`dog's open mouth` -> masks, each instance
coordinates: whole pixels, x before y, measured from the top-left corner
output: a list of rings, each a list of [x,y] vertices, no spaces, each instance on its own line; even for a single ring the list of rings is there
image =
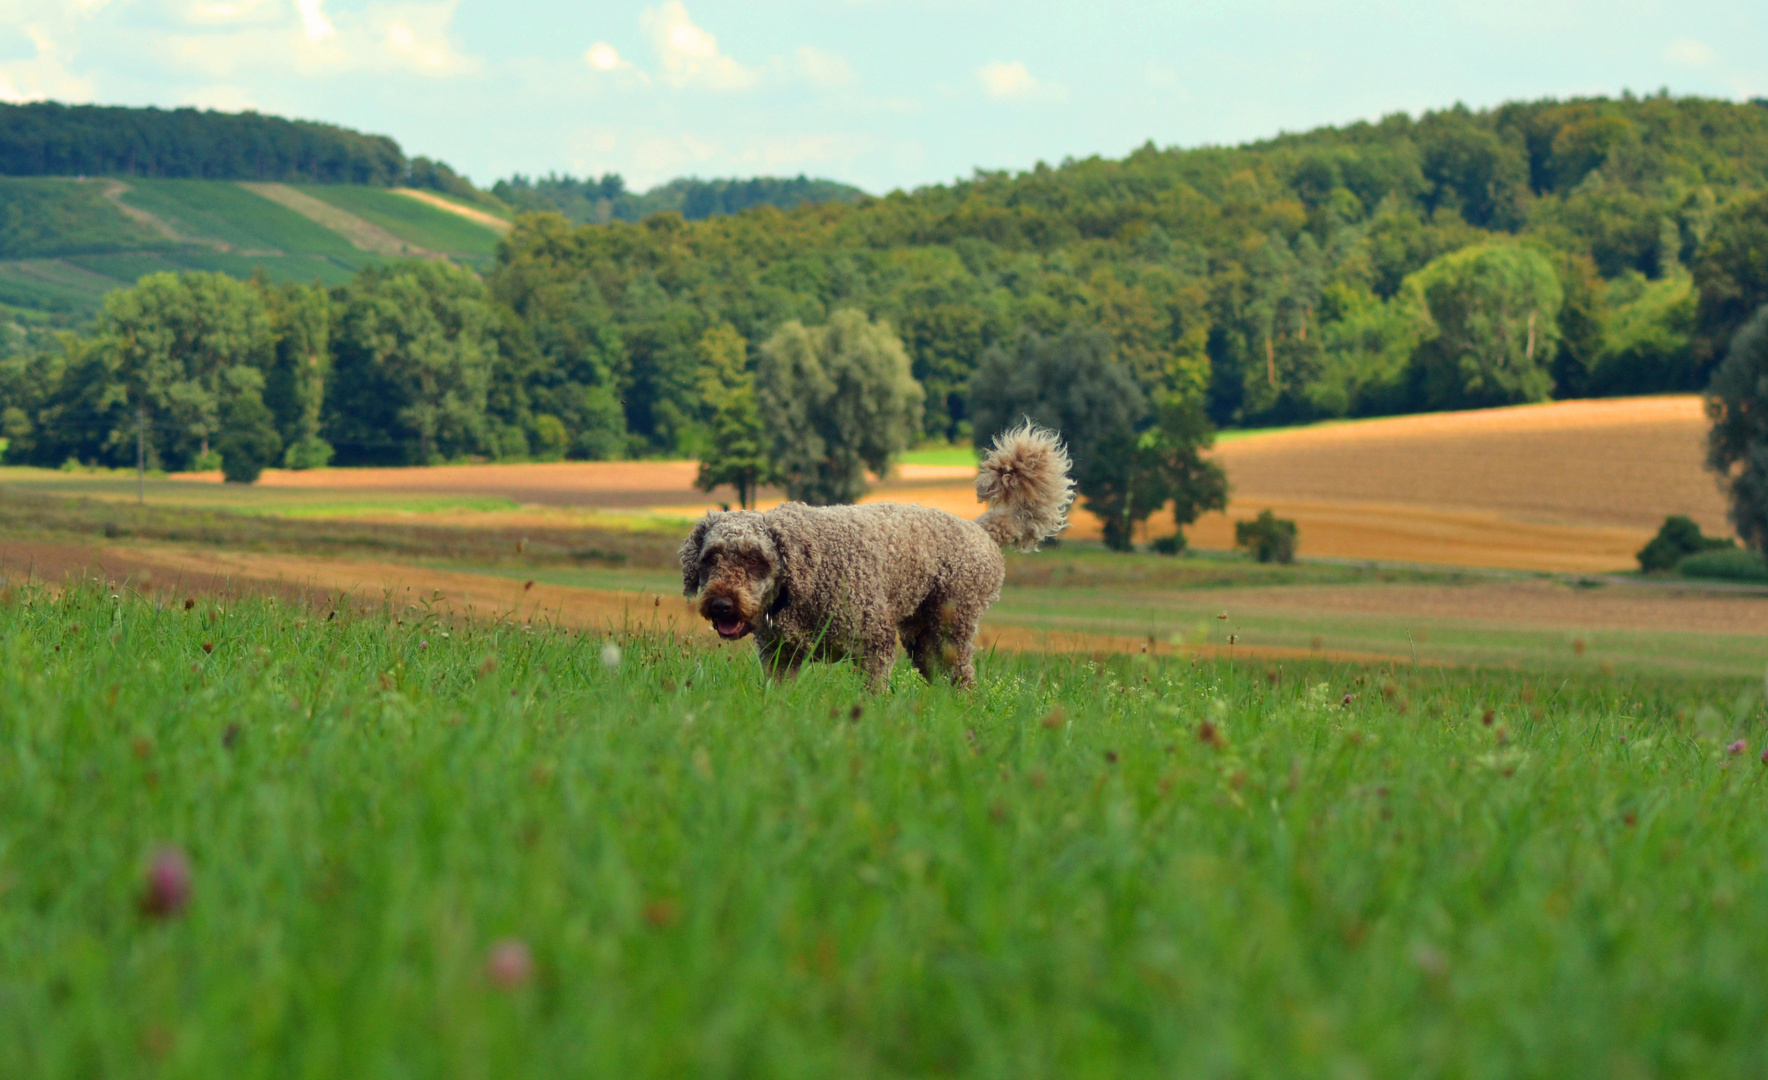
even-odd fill
[[[751,628],[746,621],[735,618],[713,620],[713,628],[720,637],[726,639],[738,639],[749,633]]]

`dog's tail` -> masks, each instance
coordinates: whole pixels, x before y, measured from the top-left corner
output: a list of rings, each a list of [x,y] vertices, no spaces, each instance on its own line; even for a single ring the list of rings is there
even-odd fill
[[[1054,433],[1028,422],[998,435],[981,464],[976,484],[977,496],[990,507],[977,522],[1002,547],[1034,552],[1040,542],[1067,527],[1067,511],[1074,498],[1070,456]]]

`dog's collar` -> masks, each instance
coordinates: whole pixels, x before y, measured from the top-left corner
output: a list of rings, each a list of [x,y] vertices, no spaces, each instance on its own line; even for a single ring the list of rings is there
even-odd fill
[[[789,596],[783,584],[779,589],[775,599],[763,613],[763,620],[770,624],[789,602]]]

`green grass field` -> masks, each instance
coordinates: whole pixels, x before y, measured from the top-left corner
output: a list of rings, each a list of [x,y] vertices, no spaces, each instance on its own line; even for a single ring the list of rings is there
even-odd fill
[[[403,240],[427,249],[448,254],[487,258],[494,254],[499,237],[493,230],[410,197],[379,188],[338,185],[294,185],[301,191],[379,226]]]
[[[793,686],[765,686],[750,649],[689,649],[629,628],[608,639],[535,627],[441,624],[416,605],[338,616],[265,600],[160,605],[102,590],[11,588],[0,599],[0,1076],[1555,1076],[1757,1076],[1768,1058],[1768,921],[1760,689],[1750,680],[1637,677],[1538,681],[1526,675],[1376,668],[986,657],[975,693],[928,687],[900,668],[888,695],[867,699],[850,667],[817,667]]]
[[[132,179],[122,201],[155,214],[183,235],[195,240],[218,242],[240,250],[350,258],[361,255],[345,238],[265,197],[229,181]]]
[[[973,467],[979,462],[979,454],[970,446],[932,446],[906,452],[899,455],[895,461],[901,464]]]
[[[0,306],[84,318],[96,313],[107,293],[133,284],[146,273],[202,270],[246,278],[261,270],[274,282],[346,283],[358,269],[383,260],[355,248],[347,238],[237,184],[218,181],[127,178],[120,200],[161,220],[179,239],[130,219],[102,193],[111,181],[56,178],[0,178]],[[477,266],[485,263],[494,252],[498,234],[468,220],[383,189],[303,185],[302,190],[371,221],[410,242]]]

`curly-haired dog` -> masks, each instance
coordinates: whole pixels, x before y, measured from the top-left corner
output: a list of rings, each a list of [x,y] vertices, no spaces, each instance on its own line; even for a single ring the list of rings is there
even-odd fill
[[[1069,456],[1053,433],[1027,425],[999,436],[978,471],[977,494],[990,508],[975,522],[922,506],[894,504],[818,507],[789,502],[769,511],[709,512],[679,548],[686,597],[700,596],[699,610],[722,638],[734,640],[754,632],[763,666],[775,677],[789,677],[807,660],[857,659],[874,691],[882,688],[893,664],[899,636],[915,665],[930,681],[942,670],[961,688],[974,685],[973,647],[980,618],[998,597],[1004,573],[1003,547],[1029,551],[1066,526],[1066,512],[1073,498]]]

